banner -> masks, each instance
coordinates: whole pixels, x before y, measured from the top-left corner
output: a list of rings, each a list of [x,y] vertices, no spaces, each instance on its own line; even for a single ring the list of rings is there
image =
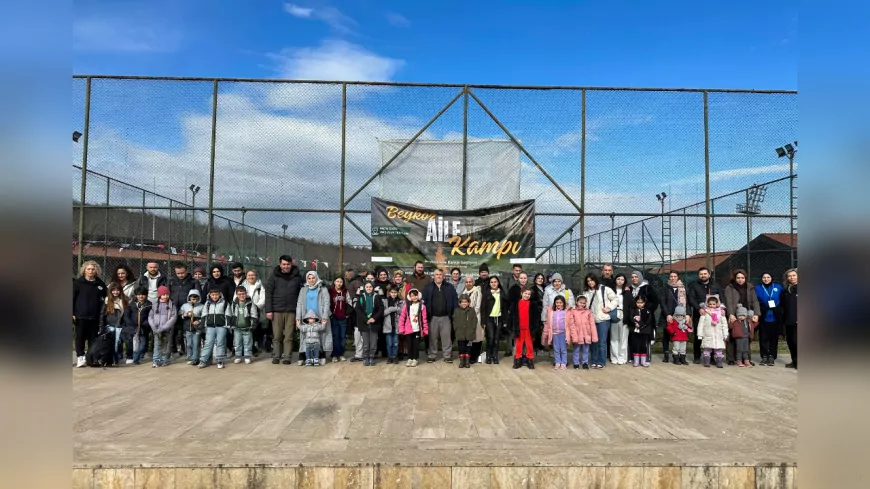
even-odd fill
[[[412,267],[419,259],[429,266],[476,268],[482,263],[486,263],[494,270],[509,270],[512,263],[535,263],[535,201],[530,200],[493,207],[470,210],[440,210],[424,208],[373,197],[371,219],[372,261],[402,267]]]

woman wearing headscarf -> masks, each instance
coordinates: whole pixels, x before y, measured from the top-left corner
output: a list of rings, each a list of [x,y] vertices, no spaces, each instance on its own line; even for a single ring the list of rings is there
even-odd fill
[[[331,327],[326,327],[329,322],[331,307],[329,290],[320,279],[316,271],[308,271],[305,276],[305,284],[299,294],[297,301],[296,325],[298,330],[301,323],[301,318],[310,311],[314,311],[324,326],[320,336],[320,365],[326,365],[326,352],[333,350],[333,340]],[[300,355],[296,365],[304,365],[306,358],[304,341],[300,341],[299,350]]]
[[[543,305],[546,278],[543,273],[535,273],[531,286],[532,295],[530,300],[533,313],[538,314],[532,318],[540,318],[544,309],[544,303]],[[541,340],[544,321],[540,320],[537,321],[533,319],[534,325],[533,331],[531,332],[536,356],[538,351],[545,350]]]
[[[378,332],[382,329],[382,325],[384,305],[381,295],[375,293],[374,284],[370,281],[366,281],[363,287],[363,291],[358,297],[356,308],[357,327],[362,338],[363,350],[364,366],[374,366]]]
[[[655,318],[655,312],[659,305],[659,299],[655,291],[648,281],[644,279],[642,272],[639,270],[632,270],[630,282],[632,297],[631,303],[634,304],[638,297],[643,297],[645,301],[645,307]],[[651,335],[651,342],[647,352],[632,352],[639,354],[644,353],[647,355],[647,359],[651,359],[652,344],[655,339],[655,331]]]
[[[764,272],[761,277],[761,283],[754,288],[760,308],[759,315],[760,321],[756,330],[758,334],[761,359],[761,365],[773,366],[776,360],[782,319],[781,295],[783,291],[783,285],[773,282],[771,273]]]
[[[797,369],[798,348],[797,341],[797,322],[798,272],[796,267],[787,271],[785,275],[786,282],[785,289],[782,293],[781,298],[781,302],[783,313],[783,323],[785,327],[785,334],[792,361],[788,364],[786,364],[786,368],[792,368]]]
[[[665,288],[664,295],[661,302],[661,318],[664,318],[665,328],[667,323],[673,321],[673,317],[676,307],[681,306],[688,310],[687,303],[687,293],[686,288],[680,279],[677,271],[670,271],[668,277],[668,283]],[[664,364],[669,362],[669,346],[670,338],[664,329],[662,335],[663,359]]]
[[[744,270],[738,269],[733,272],[730,282],[726,287],[724,291],[726,312],[728,316],[728,320],[729,324],[737,320],[737,310],[740,305],[751,311],[751,320],[756,323],[759,318],[760,306],[754,286],[748,282],[748,275]],[[728,365],[735,365],[735,361],[736,343],[734,339],[729,337],[726,343],[726,359]],[[755,365],[751,361],[750,365]]]
[[[475,364],[480,356],[482,343],[485,337],[485,323],[481,321],[481,306],[482,294],[480,286],[475,285],[475,278],[471,275],[467,275],[464,279],[464,285],[459,288],[461,294],[468,295],[470,302],[469,307],[475,311],[478,319],[478,325],[474,341],[472,343],[469,358],[471,364]]]

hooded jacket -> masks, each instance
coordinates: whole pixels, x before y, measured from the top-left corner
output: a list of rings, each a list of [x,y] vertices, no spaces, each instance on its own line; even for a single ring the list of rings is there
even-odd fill
[[[276,313],[297,312],[297,306],[301,288],[303,285],[303,280],[298,268],[294,265],[288,273],[281,272],[280,266],[275,267],[273,274],[267,282],[265,294],[265,313]]]
[[[77,320],[98,320],[104,311],[107,292],[107,288],[105,284],[98,276],[93,281],[89,281],[83,275],[74,280],[73,285],[73,314]]]
[[[149,317],[152,306],[151,302],[146,299],[142,304],[134,301],[129,304],[124,314],[122,325],[122,331],[127,334],[131,335],[137,333],[144,336],[146,330],[150,329],[149,322]]]
[[[687,292],[687,300],[692,309],[693,324],[697,324],[700,317],[700,309],[706,308],[706,301],[707,295],[718,295],[721,297],[724,295],[722,289],[710,279],[705,285],[699,280],[689,284]]]
[[[226,327],[228,323],[227,320],[227,313],[230,305],[224,299],[222,295],[217,301],[213,301],[209,296],[204,305],[202,320],[204,327]]]
[[[403,307],[403,301],[397,297],[395,299],[391,298],[388,293],[387,297],[383,298],[384,312],[383,326],[382,331],[386,334],[398,334],[399,318],[400,312]]]
[[[612,310],[618,310],[620,297],[610,288],[600,283],[594,290],[585,290],[583,293],[587,300],[587,307],[593,314],[594,321],[598,323],[606,322],[610,322],[610,318],[609,313],[605,313],[602,309],[606,307]]]
[[[743,325],[738,317],[734,320],[729,322],[729,334],[730,338],[738,339],[744,337]],[[757,326],[757,322],[751,320],[750,315],[745,318],[747,330],[749,331],[748,338],[751,342],[754,338],[754,333]]]
[[[573,344],[591,344],[599,341],[592,310],[576,308],[566,312],[566,342]]]
[[[452,319],[457,341],[472,342],[476,341],[478,324],[478,319],[476,313],[470,305],[464,309],[458,306],[454,311]]]
[[[259,309],[255,303],[248,297],[244,303],[239,302],[237,297],[229,306],[226,313],[228,325],[241,331],[249,331],[256,325],[259,320]],[[240,309],[243,310],[245,321],[241,323],[238,318]]]
[[[672,320],[667,322],[667,332],[671,337],[671,341],[688,341],[689,337],[689,333],[693,333],[691,318],[686,315],[685,320],[686,329],[681,331],[679,323],[675,318]]]
[[[384,313],[384,303],[383,298],[384,297],[372,292],[373,309],[370,317],[367,315],[365,306],[366,294],[364,293],[358,297],[355,309],[355,314],[357,327],[361,332],[370,331],[380,332],[383,328],[382,324]],[[368,323],[368,319],[374,319],[374,322]]]
[[[235,295],[235,288],[233,280],[223,274],[223,270],[221,266],[215,264],[210,267],[209,272],[209,276],[207,280],[207,286],[206,295],[209,293],[211,288],[216,287],[219,289],[224,300],[228,303],[232,301]],[[218,278],[213,278],[213,272],[215,269],[219,270],[220,274]]]
[[[154,333],[163,333],[171,330],[175,323],[178,315],[178,312],[171,300],[165,303],[158,301],[156,305],[152,305],[148,318],[150,327]]]
[[[188,273],[184,278],[180,279],[173,277],[168,281],[168,286],[170,289],[170,299],[174,305],[178,305],[186,303],[190,290],[194,289],[196,284],[191,274]]]
[[[182,319],[185,332],[200,332],[204,330],[204,324],[201,320],[204,309],[204,306],[202,302],[202,296],[199,294],[200,300],[195,306],[189,302],[189,298],[192,294],[193,290],[188,293],[188,301],[183,304],[180,309],[180,315]],[[188,317],[188,313],[193,312],[193,317]],[[200,321],[200,323],[196,325],[193,324],[194,321]]]
[[[330,286],[328,289],[330,300],[330,316],[336,319],[341,320],[347,319],[350,314],[350,310],[352,306],[353,302],[347,289],[343,287],[340,291],[337,291],[334,286]]]
[[[306,314],[299,326],[302,342],[306,345],[323,345],[321,337],[325,329],[325,325],[321,321],[314,310],[309,310]],[[309,319],[316,319],[312,322],[308,322]]]
[[[319,318],[324,319],[329,319],[331,312],[331,307],[329,291],[320,279],[316,271],[309,271],[305,273],[306,279],[302,288],[299,292],[297,298],[296,311],[308,311],[310,308],[306,306],[308,292],[311,291],[317,296],[317,313]],[[307,278],[310,274],[314,276],[316,280],[314,285],[308,285]],[[297,320],[300,320],[297,313]]]
[[[104,326],[119,328],[122,326],[124,312],[124,308],[120,308],[121,301],[119,299],[114,301],[114,307],[112,313],[106,313],[104,309],[100,319],[99,329],[101,332]]]
[[[254,284],[247,283],[247,279],[241,283],[246,288],[247,296],[252,301],[259,311],[263,311],[265,304],[265,289],[261,281],[258,278]]]
[[[572,291],[566,288],[564,283],[564,281],[559,289],[554,289],[552,284],[547,286],[545,290],[542,305],[543,307],[541,315],[541,320],[543,321],[547,320],[547,311],[552,309],[554,300],[557,295],[561,295],[566,298],[566,310],[575,307],[575,298]]]
[[[701,347],[705,349],[724,349],[728,338],[728,327],[726,318],[724,314],[715,314],[717,321],[713,321],[714,314],[706,314],[700,317],[696,331],[696,337],[701,340]]]
[[[334,350],[331,328],[326,326],[320,321],[321,317],[318,317],[318,321],[314,324],[305,325],[304,317],[299,326],[300,328],[300,334],[307,330],[309,334],[315,334],[319,335],[319,341],[321,353]],[[306,341],[299,341],[299,353],[305,353]],[[315,312],[315,317],[320,315],[315,311],[307,311],[305,316],[309,316],[311,312]],[[309,336],[305,339],[311,341],[313,337]],[[316,343],[308,343],[312,345]]]
[[[410,300],[406,300],[399,319],[399,333],[405,335],[414,333],[412,324],[410,311],[413,304]],[[424,337],[428,335],[428,323],[426,307],[424,303],[419,300],[416,304],[419,304],[420,309],[418,323],[420,336]]]

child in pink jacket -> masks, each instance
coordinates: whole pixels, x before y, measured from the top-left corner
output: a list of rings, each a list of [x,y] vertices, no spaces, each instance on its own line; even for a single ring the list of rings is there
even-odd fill
[[[408,359],[406,363],[406,367],[417,367],[419,352],[419,339],[428,335],[428,322],[426,318],[426,306],[420,301],[421,297],[419,290],[413,288],[406,295],[407,300],[400,314],[398,332],[407,339],[408,351]]]
[[[573,364],[575,369],[579,369],[581,357],[580,353],[582,347],[582,369],[589,370],[588,361],[590,345],[599,340],[592,312],[587,306],[587,298],[581,295],[576,298],[576,308],[568,311],[566,323],[567,343],[573,346]]]

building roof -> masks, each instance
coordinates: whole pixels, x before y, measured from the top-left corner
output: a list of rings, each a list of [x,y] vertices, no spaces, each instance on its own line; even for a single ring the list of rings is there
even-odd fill
[[[765,233],[760,235],[780,243],[786,246],[791,246],[791,233]],[[794,233],[794,247],[797,248],[798,246],[798,235]]]
[[[687,271],[694,272],[706,265],[706,253],[700,253],[691,256],[685,259],[678,260],[666,266],[656,269],[650,271],[654,274],[663,274],[673,270],[680,272]],[[724,261],[735,253],[734,251],[723,251],[721,252],[711,253],[711,260],[710,267],[714,268],[719,264]]]

